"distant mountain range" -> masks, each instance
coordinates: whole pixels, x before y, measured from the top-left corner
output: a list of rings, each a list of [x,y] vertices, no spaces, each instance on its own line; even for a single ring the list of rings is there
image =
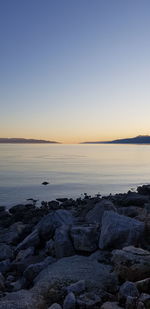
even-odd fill
[[[150,136],[146,135],[143,136],[142,135],[135,137],[131,138],[119,139],[111,141],[104,141],[88,142],[84,142],[81,144],[150,144]]]
[[[0,138],[0,143],[14,143],[21,144],[25,143],[36,144],[55,144],[59,142],[54,141],[41,140],[33,139],[17,138]]]

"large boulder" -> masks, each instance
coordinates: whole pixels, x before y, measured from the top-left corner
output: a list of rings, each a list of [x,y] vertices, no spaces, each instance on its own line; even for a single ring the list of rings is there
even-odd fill
[[[98,245],[99,235],[100,234],[99,229],[99,227],[100,226],[92,224],[94,225],[84,226],[73,226],[71,229],[71,236],[75,250],[78,251],[92,252],[98,249]]]
[[[113,250],[113,254],[112,261],[114,264],[115,270],[116,272],[122,280],[128,280],[133,282],[136,281],[148,278],[150,275],[150,252],[147,251],[142,249],[133,247],[134,246],[128,246],[130,247],[126,247],[121,250]]]
[[[10,293],[5,296],[6,297],[1,298],[0,305],[0,309],[38,309],[42,309],[46,307],[45,301],[44,301],[43,297],[38,294],[39,293],[34,293],[31,291],[24,290],[20,290],[20,291]]]
[[[42,218],[38,224],[37,227],[38,230],[41,238],[45,239],[49,239],[53,236],[56,229],[62,225],[72,225],[74,221],[71,212],[70,212],[66,210],[61,209],[54,211],[47,215]]]
[[[118,300],[120,304],[125,304],[126,302],[127,297],[133,297],[138,298],[139,296],[139,292],[136,286],[133,282],[127,281],[123,284],[122,284],[119,290],[118,296]]]
[[[71,240],[69,234],[69,230],[68,226],[64,225],[56,229],[55,234],[54,241],[54,245],[56,258],[60,258],[74,255],[75,253]]]
[[[89,223],[97,223],[101,225],[102,218],[104,213],[104,211],[116,211],[116,209],[113,203],[109,200],[101,199],[103,200],[101,200],[97,203],[95,205],[87,214],[86,217],[86,221]]]
[[[79,256],[75,255],[77,256],[66,257],[59,260],[55,263],[49,266],[45,269],[35,278],[34,283],[34,289],[44,293],[48,292],[51,287],[58,286],[63,287],[61,286],[67,287],[69,283],[74,283],[80,280],[85,280],[87,290],[91,291],[92,290],[101,289],[113,291],[116,291],[117,285],[117,277],[115,273],[112,273],[112,269],[110,266],[99,263],[95,260],[91,261],[90,257],[83,256]]]
[[[105,211],[102,220],[102,225],[99,243],[99,248],[102,249],[122,248],[126,246],[133,245],[139,245],[141,241],[144,234],[144,223],[140,222],[137,220],[120,215],[112,211]]]
[[[44,261],[37,263],[29,265],[25,270],[23,274],[24,277],[30,282],[32,282],[35,277],[45,268],[50,264],[54,262],[55,261],[54,258],[50,257],[46,257]]]

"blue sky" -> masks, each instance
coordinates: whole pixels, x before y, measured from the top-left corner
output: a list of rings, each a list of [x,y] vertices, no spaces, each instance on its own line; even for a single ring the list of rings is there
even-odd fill
[[[68,143],[73,143],[91,140],[108,140],[114,138],[119,138],[141,134],[150,134],[149,118],[150,112],[150,95],[149,91],[150,75],[150,0],[33,0],[0,0],[0,7],[0,111],[0,137],[18,137],[50,139]]]

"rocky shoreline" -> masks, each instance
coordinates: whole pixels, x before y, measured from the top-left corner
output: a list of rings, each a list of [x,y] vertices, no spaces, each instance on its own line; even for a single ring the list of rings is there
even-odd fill
[[[75,200],[66,198],[48,202],[42,202],[41,207],[36,207],[36,201],[32,200],[25,205],[17,205],[7,210],[1,205],[0,210],[0,309],[80,309],[99,309],[119,309],[123,308],[130,309],[150,309],[150,185],[144,185],[137,188],[137,192],[131,192],[101,197],[102,196],[91,197],[86,194],[83,199],[79,198]]]

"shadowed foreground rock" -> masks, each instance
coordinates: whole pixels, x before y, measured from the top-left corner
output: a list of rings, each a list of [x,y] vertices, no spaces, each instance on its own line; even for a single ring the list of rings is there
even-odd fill
[[[86,194],[84,198],[72,199],[63,198],[56,201],[43,201],[40,208],[35,206],[35,201],[31,198],[32,204],[13,206],[8,212],[4,207],[0,207],[0,309],[122,309],[150,309],[150,303],[150,186],[138,187],[137,192],[129,192],[125,194],[119,194],[102,197],[91,197]]]

